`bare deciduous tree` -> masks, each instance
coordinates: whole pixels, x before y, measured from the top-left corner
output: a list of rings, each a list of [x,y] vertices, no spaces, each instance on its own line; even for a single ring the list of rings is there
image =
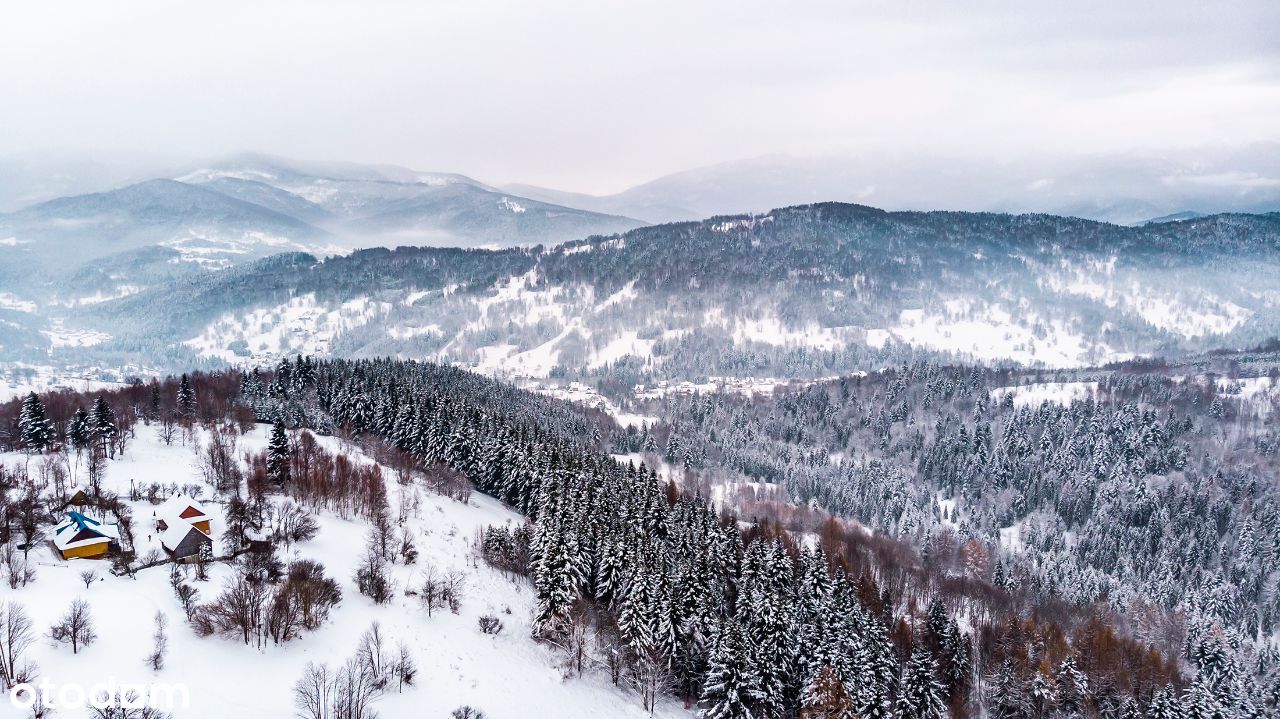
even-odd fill
[[[331,694],[332,686],[327,665],[308,662],[304,670],[303,676],[295,683],[293,691],[295,707],[301,719],[329,719],[333,702]]]
[[[97,637],[89,605],[85,600],[78,598],[73,601],[68,610],[60,620],[51,627],[50,635],[55,641],[72,644],[73,653],[78,653],[79,648],[91,645]]]
[[[394,660],[388,652],[384,635],[378,622],[373,622],[367,631],[362,635],[357,653],[357,658],[369,676],[375,687],[380,690],[384,689],[388,683],[394,668]]]
[[[147,663],[155,672],[163,669],[167,648],[167,616],[161,611],[157,611],[154,617],[153,649],[147,658]]]
[[[366,666],[354,656],[336,670],[330,670],[327,666],[308,663],[301,678],[294,684],[294,698],[297,715],[301,719],[329,719],[336,716],[345,719],[372,719],[375,715],[371,707],[380,692]]]
[[[403,641],[398,644],[398,656],[395,661],[394,672],[398,682],[398,690],[402,692],[405,686],[413,686],[417,673],[417,666],[408,647]]]
[[[427,565],[424,570],[424,577],[419,593],[420,598],[430,617],[436,609],[447,607],[456,614],[459,609],[463,590],[465,584],[465,575],[461,570],[453,569],[442,572],[432,565]]]
[[[570,613],[563,641],[563,647],[566,653],[566,668],[579,675],[583,673],[586,660],[591,643],[591,628],[593,624],[590,610],[586,601],[579,599],[574,605]]]
[[[10,602],[0,603],[0,685],[7,690],[20,683],[26,683],[34,674],[34,668],[24,663],[23,656],[26,650],[33,644],[35,637],[32,623],[21,605]]]
[[[10,543],[0,547],[0,565],[3,569],[8,586],[12,589],[17,589],[25,586],[35,579],[36,573],[34,568],[27,559],[25,554],[19,554]]]

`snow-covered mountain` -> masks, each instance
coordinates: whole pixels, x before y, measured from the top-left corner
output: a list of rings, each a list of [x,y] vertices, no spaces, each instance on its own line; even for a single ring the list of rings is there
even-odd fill
[[[1040,155],[1009,158],[870,153],[809,156],[776,155],[722,163],[667,175],[612,195],[594,196],[523,185],[508,185],[509,190],[537,199],[658,222],[698,219],[720,214],[758,213],[781,206],[828,201],[856,202],[897,210],[948,210],[1059,214],[1130,225],[1176,213],[1264,212],[1280,210],[1280,148],[1273,143],[1212,151],[1183,151],[1165,154],[1058,157]]]
[[[173,283],[197,282],[203,274],[295,250],[319,256],[345,253],[357,248],[402,245],[499,246],[551,244],[635,228],[638,221],[540,202],[495,189],[458,174],[420,172],[392,166],[297,162],[259,155],[244,155],[178,172],[173,178],[150,179],[114,189],[52,199],[0,216],[0,340],[9,360],[60,345],[39,340],[39,333],[58,334],[54,322],[69,309]]]
[[[472,250],[433,248],[374,249],[322,260],[305,253],[286,254],[65,309],[56,328],[40,324],[39,312],[10,296],[16,343],[60,339],[54,355],[69,361],[121,366],[265,362],[282,353],[417,357],[460,363],[499,376],[536,378],[594,375],[625,383],[731,376],[819,377],[899,363],[920,354],[1049,367],[1099,365],[1145,354],[1175,355],[1221,347],[1252,347],[1280,334],[1280,300],[1273,283],[1280,270],[1280,215],[1225,215],[1130,227],[1053,216],[946,213],[890,213],[866,207],[831,203],[652,227],[541,249]],[[45,363],[48,345],[23,353],[10,349],[11,359]]]
[[[460,174],[424,172],[393,166],[375,166],[344,163],[308,163],[250,153],[181,174],[178,180],[203,186],[319,224],[351,246],[422,244],[461,246],[494,246],[552,244],[596,234],[607,234],[639,226],[638,221],[535,200],[505,192]]]
[[[237,253],[236,243],[257,243],[282,249],[304,247],[300,242],[322,240],[328,233],[287,214],[207,188],[167,179],[153,179],[111,191],[55,199],[0,217],[0,233],[7,237],[6,247],[31,258],[57,258],[61,264],[68,258],[91,259],[156,245],[182,247],[186,245],[209,247],[224,244],[226,253]]]

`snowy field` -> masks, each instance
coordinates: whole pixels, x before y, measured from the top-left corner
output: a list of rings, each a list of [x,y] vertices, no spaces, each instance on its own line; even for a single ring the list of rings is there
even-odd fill
[[[882,346],[890,339],[920,347],[961,353],[982,361],[1014,360],[1026,364],[1057,368],[1074,367],[1127,359],[1130,355],[1113,351],[1105,345],[1091,341],[1060,321],[1044,321],[1029,313],[1011,313],[998,305],[974,307],[966,300],[954,300],[947,303],[945,313],[933,313],[920,309],[901,310],[897,326],[867,331],[866,340],[869,345]]]
[[[387,314],[389,305],[364,298],[347,302],[333,308],[318,302],[314,294],[306,294],[273,308],[258,309],[241,316],[227,314],[212,323],[199,335],[184,343],[202,356],[216,358],[231,364],[270,364],[282,354],[327,355],[334,337],[344,330],[363,325],[375,317]]]
[[[1078,265],[1064,259],[1060,271],[1047,274],[1042,281],[1047,288],[1063,294],[1080,296],[1103,302],[1106,306],[1132,313],[1151,325],[1189,339],[1209,335],[1226,334],[1244,323],[1252,313],[1246,309],[1206,291],[1182,289],[1181,293],[1149,283],[1144,285],[1137,277],[1116,278],[1117,258],[1113,256],[1105,263],[1097,262]]]
[[[660,421],[659,417],[633,413],[624,411],[593,388],[578,382],[573,382],[566,385],[551,385],[545,386],[538,382],[532,381],[521,384],[522,388],[569,402],[579,404],[606,412],[620,425],[624,427],[648,425],[655,425]]]
[[[4,402],[34,391],[38,393],[67,389],[83,392],[91,392],[103,389],[115,389],[123,386],[122,383],[106,380],[87,375],[76,375],[54,367],[45,365],[31,365],[23,363],[0,363],[0,402]]]
[[[39,665],[39,677],[57,685],[72,683],[90,686],[113,676],[117,683],[186,683],[190,693],[190,708],[174,712],[181,719],[223,719],[229,714],[255,719],[285,719],[294,716],[292,688],[307,662],[339,664],[355,653],[360,635],[376,620],[392,640],[407,642],[420,669],[417,684],[398,695],[393,688],[374,705],[382,717],[446,717],[457,706],[470,703],[495,719],[534,717],[646,717],[638,696],[612,686],[603,673],[564,679],[553,651],[528,637],[535,599],[526,579],[511,580],[471,558],[470,544],[476,531],[486,525],[519,522],[523,519],[494,500],[476,493],[466,505],[414,487],[400,487],[388,470],[388,493],[393,510],[413,493],[420,493],[420,511],[408,520],[421,554],[415,566],[394,565],[398,594],[389,605],[377,606],[357,592],[351,578],[365,545],[367,524],[321,514],[316,539],[296,545],[281,559],[314,558],[342,585],[343,599],[324,626],[286,644],[258,649],[235,640],[197,637],[183,620],[184,614],[170,586],[168,565],[140,571],[134,579],[111,576],[108,562],[91,560],[62,561],[46,546],[32,552],[38,573],[35,582],[18,590],[3,589],[3,598],[23,605],[41,636],[27,656]],[[131,482],[202,483],[192,446],[163,445],[153,427],[140,426],[124,457],[109,464],[105,486],[126,496]],[[468,574],[459,614],[439,610],[432,617],[402,590],[419,583],[428,562],[440,570],[461,569]],[[78,654],[48,638],[47,629],[77,596],[89,601],[99,639]],[[169,618],[169,651],[164,670],[156,673],[146,666],[156,610]],[[213,600],[232,571],[226,564],[214,564],[207,582],[187,580],[199,590],[201,602]],[[479,632],[476,618],[489,612],[500,617],[506,627],[496,637]],[[264,449],[267,431],[261,426],[240,441],[240,451]],[[225,527],[220,506],[209,502],[205,494],[216,543]],[[658,717],[690,716],[674,701],[659,704]],[[138,526],[152,513],[146,500],[133,504]],[[88,568],[102,576],[87,590],[78,575]],[[320,438],[326,449],[359,453],[331,438]],[[0,718],[28,716],[2,701]],[[27,462],[23,454],[0,455],[4,464]],[[57,717],[80,717],[82,711],[58,711]],[[143,546],[146,527],[134,532]],[[32,469],[42,458],[31,458]]]
[[[1046,382],[997,388],[991,391],[991,398],[997,402],[1002,401],[1006,395],[1012,395],[1015,407],[1036,407],[1045,402],[1068,404],[1076,400],[1085,400],[1097,391],[1097,382]]]
[[[1275,411],[1280,404],[1280,380],[1273,380],[1269,377],[1256,377],[1254,378],[1229,379],[1217,378],[1216,383],[1218,392],[1224,396],[1236,399],[1241,403],[1242,412],[1260,418],[1265,417]]]

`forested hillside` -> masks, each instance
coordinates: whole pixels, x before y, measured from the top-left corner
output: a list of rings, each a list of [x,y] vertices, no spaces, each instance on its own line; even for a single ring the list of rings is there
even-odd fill
[[[490,527],[476,547],[491,566],[529,577],[537,599],[530,631],[563,655],[573,674],[607,676],[647,707],[672,694],[717,716],[815,716],[818,711],[855,711],[857,716],[1180,716],[1262,717],[1274,710],[1280,685],[1275,642],[1277,552],[1273,378],[1175,380],[1157,364],[1110,371],[1073,404],[1032,401],[1045,386],[1006,372],[925,364],[811,385],[765,401],[701,395],[663,400],[661,423],[626,432],[604,415],[460,370],[423,362],[296,359],[261,371],[192,376],[188,410],[153,398],[173,394],[176,385],[137,386],[107,396],[119,422],[167,411],[202,421],[237,415],[237,404],[278,428],[301,427],[376,442],[391,465],[432,478],[437,491],[461,497],[471,485],[526,514],[529,526]],[[278,491],[317,508],[355,506],[374,522],[362,475],[329,477],[312,450],[293,442],[273,443],[247,500],[256,503]],[[62,445],[75,432],[74,395],[45,399],[49,435],[33,436],[30,402],[4,406],[7,446]],[[357,573],[358,591],[380,596],[378,576]],[[1276,359],[1263,353],[1248,360],[1255,370]],[[253,532],[251,503],[238,531]]]
[[[789,531],[768,521],[739,525],[672,483],[665,499],[649,471],[599,456],[583,420],[522,409],[545,401],[428,364],[331,362],[317,369],[316,411],[339,426],[380,436],[423,462],[444,462],[535,519],[533,535],[486,537],[494,562],[524,555],[540,599],[538,625],[547,638],[573,645],[577,623],[614,622],[640,694],[668,688],[715,708],[741,701],[764,716],[785,716],[844,693],[860,715],[932,716],[912,702],[944,702],[959,717],[984,710],[995,716],[1122,714],[1130,704],[1156,712],[1178,701],[1174,687],[1189,682],[1183,702],[1191,710],[1261,717],[1276,690],[1277,515],[1273,432],[1256,421],[1280,405],[1273,378],[1207,386],[1157,373],[1116,374],[1098,384],[1095,397],[1071,404],[1019,402],[1016,388],[1000,391],[987,371],[924,365],[817,385],[762,405],[721,395],[672,401],[665,459],[708,470],[719,467],[781,485],[790,501],[810,501],[877,533],[870,536],[832,520]],[[300,393],[251,379],[246,392],[264,410]],[[706,485],[732,511],[731,494],[695,471],[683,476],[687,492]],[[620,453],[644,451],[645,438],[635,446],[615,446]]]
[[[1054,216],[951,213],[891,213],[854,205],[825,204],[641,229],[546,249],[492,251],[419,248],[377,249],[321,260],[299,253],[151,288],[135,295],[86,306],[64,320],[102,333],[91,346],[60,348],[67,360],[146,366],[266,362],[280,352],[373,356],[416,356],[461,363],[491,374],[534,377],[598,375],[620,380],[695,379],[707,375],[818,377],[896,364],[920,355],[1055,367],[1094,365],[1151,353],[1172,355],[1224,346],[1247,348],[1280,333],[1273,277],[1280,269],[1280,216],[1222,215],[1132,228]]]

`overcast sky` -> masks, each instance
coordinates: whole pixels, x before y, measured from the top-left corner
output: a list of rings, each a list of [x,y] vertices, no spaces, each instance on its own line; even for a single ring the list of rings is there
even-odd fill
[[[0,155],[57,148],[181,157],[254,150],[305,158],[389,162],[421,169],[458,171],[492,182],[519,181],[594,193],[614,191],[677,170],[759,154],[893,151],[1011,156],[1045,151],[1106,153],[1280,140],[1280,3],[1270,0],[1218,4],[1197,1],[1008,3],[659,1],[616,3],[459,0],[446,2],[238,2],[63,2],[44,0],[0,5]]]

